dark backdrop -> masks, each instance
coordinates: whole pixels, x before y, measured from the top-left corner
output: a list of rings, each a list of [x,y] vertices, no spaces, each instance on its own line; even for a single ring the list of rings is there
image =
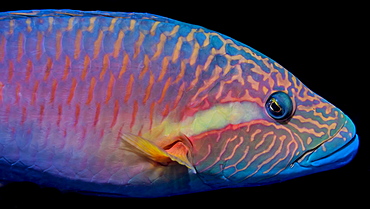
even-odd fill
[[[213,1],[203,5],[182,1],[174,1],[170,4],[151,2],[151,6],[143,2],[134,3],[121,0],[79,1],[40,2],[30,1],[24,2],[14,1],[0,7],[1,11],[28,9],[44,9],[49,8],[60,9],[97,10],[152,13],[193,24],[200,25],[229,36],[254,48],[275,60],[290,71],[312,90],[338,107],[352,119],[357,127],[357,132],[360,138],[360,149],[355,159],[349,164],[339,169],[315,174],[268,186],[249,188],[225,189],[216,191],[165,198],[151,199],[122,199],[88,196],[72,193],[62,193],[52,188],[40,188],[36,185],[23,183],[0,189],[0,208],[46,208],[58,206],[65,208],[103,208],[154,207],[211,207],[215,205],[222,207],[241,207],[245,208],[270,206],[279,207],[325,206],[332,205],[339,206],[343,203],[358,203],[369,195],[370,160],[369,153],[369,128],[368,115],[370,108],[368,80],[369,58],[365,40],[362,35],[365,31],[367,21],[361,10],[364,5],[346,4],[339,5],[338,3],[331,5],[298,2],[293,4],[286,4],[249,1],[238,3],[234,1],[217,3]],[[370,205],[365,203],[364,208]]]

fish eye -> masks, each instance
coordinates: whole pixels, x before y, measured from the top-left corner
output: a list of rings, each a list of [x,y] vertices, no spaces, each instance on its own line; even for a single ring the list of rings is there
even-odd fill
[[[266,110],[270,117],[276,120],[283,121],[288,119],[292,116],[294,108],[293,107],[293,103],[290,97],[290,96],[283,92],[279,91],[272,94],[270,96],[267,101],[265,105]]]

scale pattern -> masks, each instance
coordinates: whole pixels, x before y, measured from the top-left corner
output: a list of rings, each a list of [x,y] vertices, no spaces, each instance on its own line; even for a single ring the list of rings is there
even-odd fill
[[[150,14],[111,12],[90,12],[67,10],[37,10],[0,13],[0,154],[2,163],[35,169],[70,179],[125,185],[143,172],[128,167],[128,156],[119,149],[121,145],[121,133],[127,132],[148,137],[157,144],[161,144],[155,131],[159,129],[171,136],[178,134],[179,128],[194,144],[194,165],[205,182],[217,182],[221,179],[244,179],[252,183],[269,175],[274,176],[283,171],[303,153],[319,146],[325,138],[328,146],[322,147],[322,152],[337,150],[336,146],[329,146],[331,139],[336,145],[340,139],[344,141],[354,137],[354,127],[343,128],[346,117],[341,111],[303,85],[299,80],[277,63],[255,50],[226,36],[201,27]],[[216,127],[208,124],[215,122],[200,117],[198,113],[209,111],[218,104],[247,103],[259,108],[260,116],[254,120],[222,124]],[[296,103],[295,115],[286,125],[272,120],[264,112],[265,100],[275,91],[285,91]],[[197,131],[193,128],[180,128],[186,121],[192,121],[194,125],[196,119],[198,124]],[[215,179],[206,179],[210,173]],[[199,120],[204,120],[200,126]]]

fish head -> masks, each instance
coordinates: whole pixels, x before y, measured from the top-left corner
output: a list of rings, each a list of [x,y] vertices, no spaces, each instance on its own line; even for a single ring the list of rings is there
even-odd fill
[[[356,153],[358,146],[358,138],[354,124],[342,111],[309,89],[293,75],[279,65],[269,60],[266,65],[270,68],[257,70],[243,69],[242,80],[227,83],[227,79],[218,84],[214,93],[209,92],[209,103],[214,103],[211,108],[199,112],[193,116],[193,133],[190,138],[194,146],[192,157],[194,165],[200,178],[207,184],[216,187],[238,187],[262,185],[279,182],[297,177],[340,167],[352,160]],[[194,129],[203,129],[198,131]]]

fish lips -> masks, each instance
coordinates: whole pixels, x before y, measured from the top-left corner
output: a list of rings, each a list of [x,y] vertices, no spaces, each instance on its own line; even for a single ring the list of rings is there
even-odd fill
[[[356,154],[358,149],[359,143],[359,138],[356,132],[355,127],[352,121],[346,116],[345,116],[347,120],[340,130],[331,138],[325,141],[321,144],[315,148],[307,151],[296,161],[299,166],[307,168],[328,168],[326,170],[340,167],[346,164],[352,160]]]

